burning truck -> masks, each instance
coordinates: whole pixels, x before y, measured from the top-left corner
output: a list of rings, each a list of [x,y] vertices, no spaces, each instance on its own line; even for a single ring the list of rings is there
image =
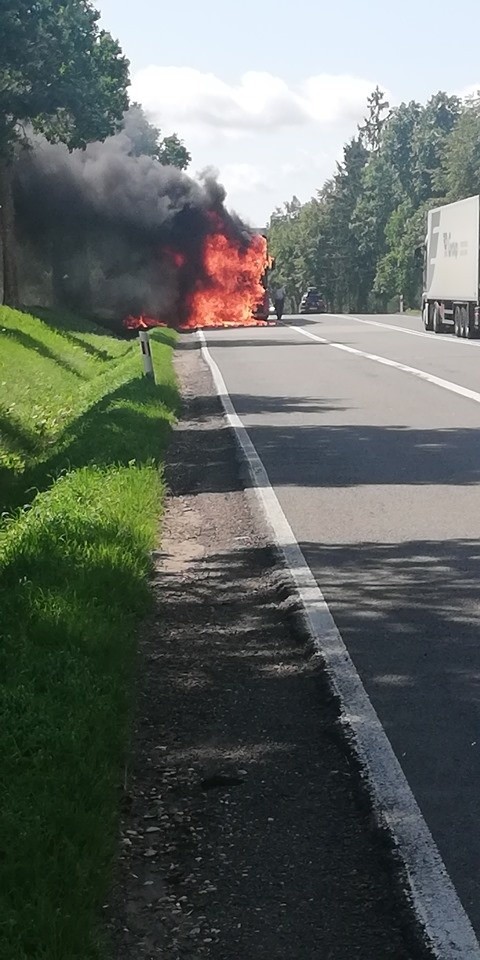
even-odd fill
[[[268,324],[268,278],[273,265],[264,232],[251,229],[225,207],[225,190],[210,173],[195,181],[177,168],[165,167],[152,157],[132,155],[131,143],[125,130],[103,143],[89,144],[85,150],[68,151],[62,144],[50,144],[38,137],[32,150],[25,151],[16,165],[15,196],[19,245],[23,251],[24,287],[36,292],[23,298],[24,302],[77,310],[122,329],[166,325],[184,329]]]
[[[142,312],[139,316],[129,315],[124,322],[128,329],[148,328],[160,325],[171,325],[184,330],[189,329],[248,326],[269,324],[269,296],[268,287],[270,273],[274,266],[274,260],[269,256],[267,237],[259,231],[253,231],[243,236],[241,242],[222,231],[222,223],[213,219],[214,230],[205,237],[202,249],[202,264],[195,282],[185,295],[176,319],[159,316],[149,316]],[[182,288],[182,271],[189,268],[188,261],[178,249],[167,253],[176,265],[179,273],[179,284]]]

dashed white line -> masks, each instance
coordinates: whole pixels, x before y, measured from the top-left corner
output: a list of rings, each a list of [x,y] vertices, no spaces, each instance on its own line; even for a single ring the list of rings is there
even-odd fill
[[[380,321],[373,320],[369,320],[352,315],[332,314],[333,318],[354,320],[359,323],[396,331],[418,337],[426,338],[432,340],[432,342],[445,341],[451,342],[452,340],[457,343],[473,345],[473,341],[456,338],[448,336],[413,330],[412,329]]]
[[[292,330],[308,338],[330,346],[331,348],[355,355],[415,376],[419,379],[480,404],[480,393],[422,370],[385,357],[374,354],[321,337],[301,327],[289,325]]]
[[[479,349],[479,344],[474,340],[453,337],[452,335],[435,334],[424,331],[417,331],[390,323],[357,317],[358,316],[347,314],[328,314],[329,317],[346,320],[353,320],[356,322],[385,329],[389,331],[395,331],[413,336],[429,339],[432,343],[441,342],[452,342],[461,346],[467,346]]]
[[[322,657],[332,687],[340,700],[342,717],[352,736],[354,745],[367,777],[378,817],[388,828],[404,865],[414,909],[438,960],[480,960],[480,946],[424,819],[390,743],[350,657],[323,595],[307,563],[274,491],[262,462],[232,402],[220,370],[210,354],[204,334],[199,332],[203,356],[209,367],[228,422],[232,428],[248,467],[254,489],[270,527],[273,540],[281,552],[301,602],[306,623],[318,654]],[[312,339],[326,342],[312,334],[308,334]]]

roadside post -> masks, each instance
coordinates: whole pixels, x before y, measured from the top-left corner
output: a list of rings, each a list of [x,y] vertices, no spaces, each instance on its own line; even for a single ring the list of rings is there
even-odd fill
[[[143,360],[144,374],[152,378],[155,383],[155,379],[149,333],[147,330],[139,330],[139,339]]]
[[[403,314],[404,312],[404,299],[403,295],[400,295],[400,313]]]

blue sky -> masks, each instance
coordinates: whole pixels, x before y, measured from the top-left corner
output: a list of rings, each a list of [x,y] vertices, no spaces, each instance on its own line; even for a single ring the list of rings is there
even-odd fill
[[[332,172],[345,140],[353,134],[362,116],[367,93],[377,84],[388,91],[392,104],[408,98],[422,101],[441,88],[455,93],[480,86],[480,68],[478,64],[479,0],[463,0],[462,5],[439,0],[403,0],[395,5],[375,0],[330,0],[329,5],[313,0],[247,0],[236,6],[215,0],[156,3],[152,0],[96,0],[106,27],[117,37],[131,62],[132,96],[142,101],[152,119],[167,133],[176,130],[193,153],[192,173],[214,166],[228,190],[228,203],[255,225],[263,225],[275,206],[295,194],[306,201]]]

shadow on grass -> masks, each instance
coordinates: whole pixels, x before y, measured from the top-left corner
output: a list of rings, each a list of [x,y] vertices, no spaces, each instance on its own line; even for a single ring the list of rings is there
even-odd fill
[[[26,349],[30,351],[32,350],[44,358],[55,363],[63,369],[80,379],[85,379],[84,375],[79,371],[75,365],[48,347],[44,342],[21,330],[5,328],[3,332],[10,339],[15,341]],[[77,345],[80,345],[81,341],[77,341]]]
[[[158,459],[165,449],[169,436],[172,418],[178,410],[178,393],[173,383],[155,385],[141,375],[106,396],[75,421],[64,433],[51,457],[17,475],[6,469],[0,470],[0,512],[8,512],[22,506],[40,492],[48,488],[61,472],[89,465],[106,466],[112,464],[128,465],[133,462],[142,463]]]
[[[0,405],[0,437],[5,439],[10,450],[23,454],[33,454],[39,448],[39,440],[32,430],[30,431],[7,411],[4,406]],[[2,479],[2,468],[0,468],[0,479]]]
[[[150,566],[142,538],[126,525],[104,519],[100,522],[93,516],[83,516],[65,509],[51,515],[47,524],[36,529],[34,537],[34,550],[13,548],[12,557],[8,554],[0,578],[0,589],[17,588],[22,580],[30,586],[34,583],[36,591],[65,593],[71,590],[74,595],[74,605],[85,603],[92,608],[92,615],[99,615],[98,604],[103,604],[110,609],[112,602],[125,606],[133,613],[144,606],[148,592],[145,576]],[[42,618],[34,604],[29,604],[29,588],[24,591],[23,611],[26,625],[32,618],[32,624],[42,632]],[[49,646],[56,643],[50,623],[45,639]],[[59,631],[58,641],[62,646],[66,639]],[[142,598],[136,599],[140,589]],[[59,570],[61,570],[61,584],[59,580]]]
[[[88,355],[107,362],[113,358],[107,349],[101,348],[84,339],[85,334],[104,337],[108,335],[113,336],[117,340],[123,340],[122,331],[115,325],[106,327],[93,318],[78,318],[68,312],[62,313],[42,307],[32,307],[28,309],[30,313],[51,327],[68,342],[75,346],[80,346]]]

